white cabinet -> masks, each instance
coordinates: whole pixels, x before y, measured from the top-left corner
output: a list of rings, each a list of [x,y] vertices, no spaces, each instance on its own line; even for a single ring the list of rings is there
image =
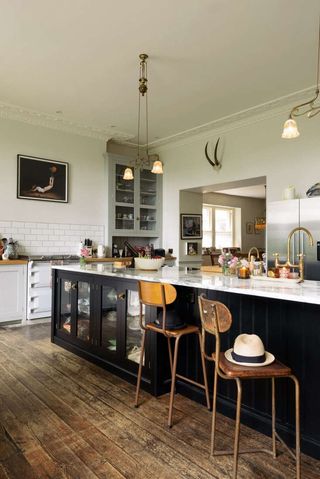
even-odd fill
[[[133,168],[134,180],[124,180],[123,176],[125,168],[130,165],[130,159],[116,155],[109,155],[109,189],[110,193],[109,212],[109,229],[112,235],[117,236],[153,237],[159,237],[161,233],[162,179],[161,175],[154,174],[148,169]]]
[[[26,265],[14,264],[16,265],[0,265],[0,323],[3,322],[22,320],[26,318],[26,271],[27,269]]]

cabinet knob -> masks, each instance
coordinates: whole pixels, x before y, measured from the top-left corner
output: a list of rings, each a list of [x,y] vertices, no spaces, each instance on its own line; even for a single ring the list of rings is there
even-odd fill
[[[77,290],[77,283],[72,283],[72,286],[71,286],[73,290]]]
[[[137,217],[136,220],[140,220],[140,217]]]
[[[124,300],[126,297],[126,296],[125,292],[122,292],[118,294],[118,299]]]

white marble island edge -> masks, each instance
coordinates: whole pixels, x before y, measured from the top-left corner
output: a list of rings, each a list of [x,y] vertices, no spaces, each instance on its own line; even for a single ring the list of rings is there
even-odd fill
[[[261,281],[257,282],[252,279],[243,280],[233,276],[224,276],[220,274],[208,273],[197,271],[188,271],[184,268],[166,266],[157,271],[144,271],[130,268],[124,269],[115,269],[111,264],[88,264],[83,266],[77,265],[64,265],[66,266],[53,265],[51,268],[78,273],[100,275],[135,280],[143,280],[155,282],[170,283],[174,285],[202,289],[222,291],[231,293],[248,295],[267,298],[320,305],[320,281],[306,281],[302,283],[291,283],[285,284],[276,282],[273,284],[268,281]]]

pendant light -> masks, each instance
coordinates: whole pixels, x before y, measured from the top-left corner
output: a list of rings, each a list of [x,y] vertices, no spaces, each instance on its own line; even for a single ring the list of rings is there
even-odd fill
[[[151,158],[155,158],[152,167],[151,172],[155,174],[163,174],[163,166],[158,155],[154,155],[150,156],[148,151],[149,147],[148,142],[148,93],[147,64],[148,54],[139,54],[140,61],[139,84],[138,120],[138,133],[137,137],[138,141],[137,148],[137,157],[131,165],[125,169],[123,177],[124,180],[130,180],[134,179],[133,168],[138,168],[142,169],[151,167]],[[141,114],[141,104],[144,98],[145,104],[145,125],[146,143],[144,147],[146,153],[141,154],[140,136]]]
[[[289,118],[284,124],[282,135],[282,139],[291,139],[299,137],[300,133],[299,133],[297,124],[294,118],[300,116],[307,115],[308,118],[312,118],[320,112],[320,105],[316,106],[315,107],[314,102],[318,99],[319,93],[319,67],[320,45],[320,17],[319,20],[318,45],[317,72],[316,81],[316,88],[314,97],[308,101],[293,107],[290,113]]]

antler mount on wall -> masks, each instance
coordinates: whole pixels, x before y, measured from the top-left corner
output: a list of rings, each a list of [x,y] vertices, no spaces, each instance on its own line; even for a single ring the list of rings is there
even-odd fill
[[[218,160],[218,146],[220,141],[220,137],[219,137],[216,143],[214,150],[214,157],[213,161],[210,157],[208,153],[208,149],[209,141],[206,143],[205,148],[205,154],[206,158],[211,166],[215,169],[220,169],[222,165],[221,163],[222,162]]]

